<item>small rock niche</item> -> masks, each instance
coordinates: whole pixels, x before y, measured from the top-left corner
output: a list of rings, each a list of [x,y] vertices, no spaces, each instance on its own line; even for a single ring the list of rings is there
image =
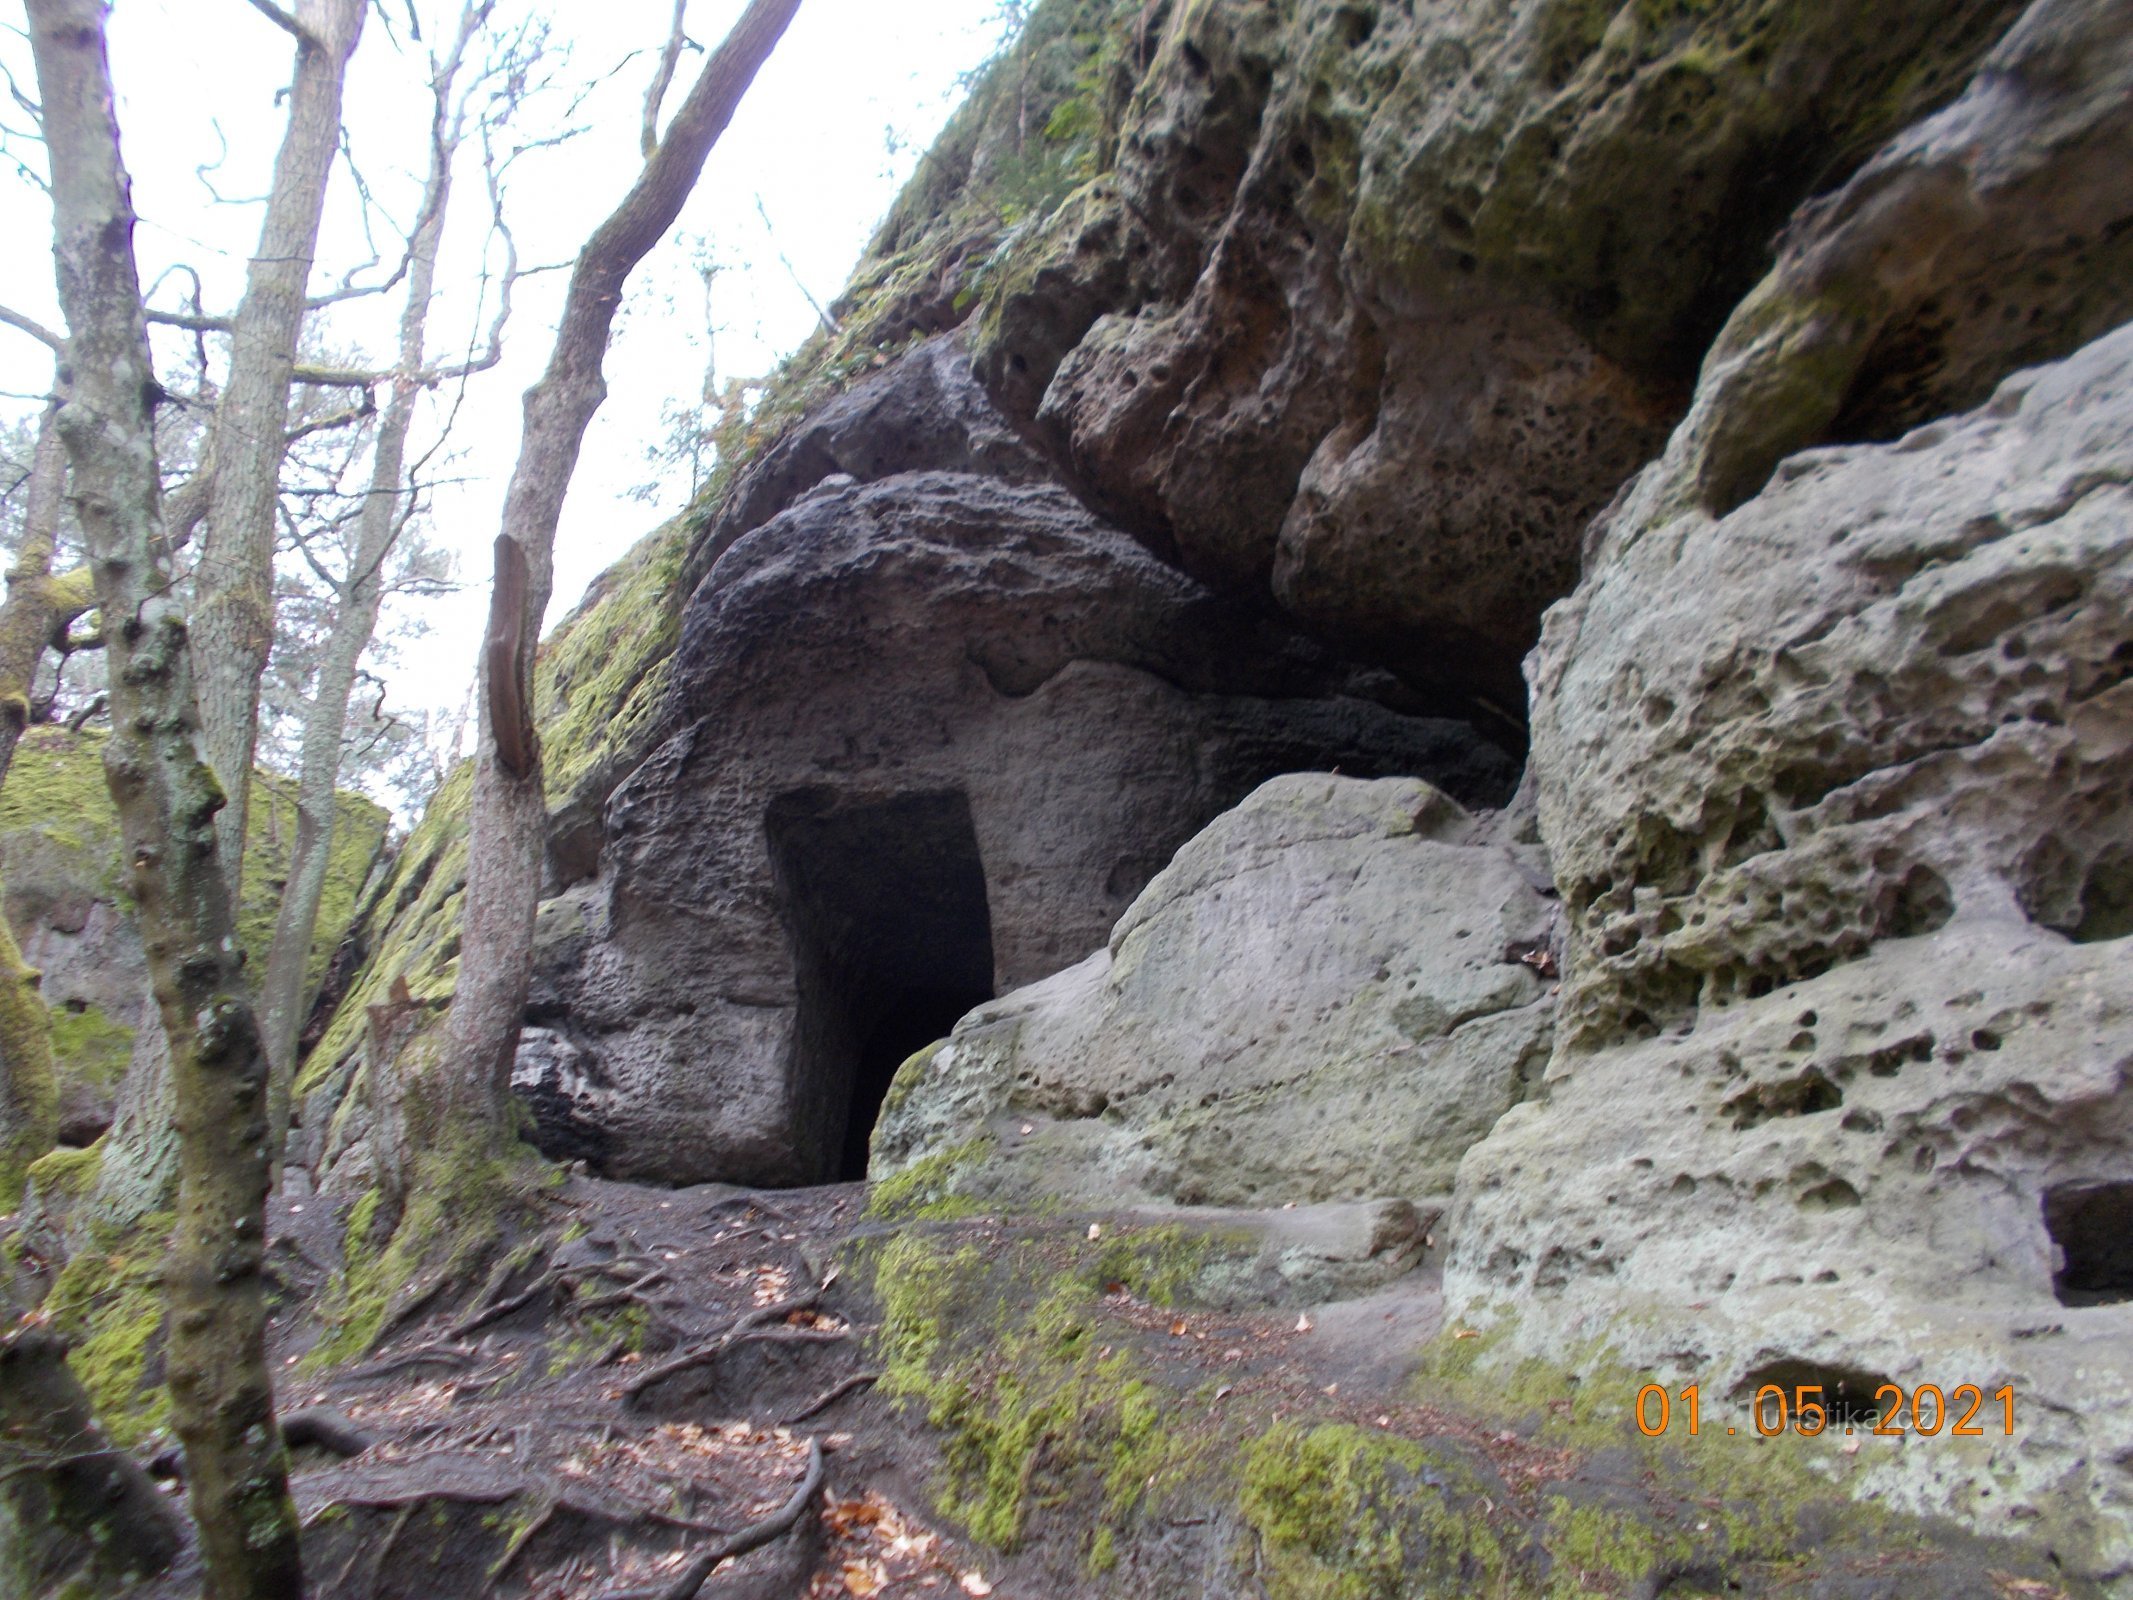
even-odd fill
[[[2133,1301],[2133,1180],[2066,1185],[2047,1191],[2043,1201],[2044,1222],[2057,1249],[2058,1264],[2053,1290],[2062,1304],[2076,1308]]]

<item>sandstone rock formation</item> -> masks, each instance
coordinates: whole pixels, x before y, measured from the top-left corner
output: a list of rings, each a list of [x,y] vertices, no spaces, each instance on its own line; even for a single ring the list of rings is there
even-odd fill
[[[2133,1571],[2132,1312],[2133,536],[2133,188],[2133,3],[2123,0],[1636,4],[1049,0],[887,222],[825,336],[736,434],[718,491],[619,565],[543,654],[553,869],[519,1074],[550,1150],[628,1177],[796,1182],[858,1170],[871,1105],[910,1048],[873,1141],[874,1175],[983,1207],[1192,1206],[1214,1228],[1245,1207],[1328,1204],[1313,1293],[1370,1288],[1437,1243],[1454,1343],[1434,1370],[1586,1417],[1658,1377],[1733,1413],[1766,1381],[1871,1409],[1879,1384],[2014,1387],[2019,1447],[1786,1441],[1818,1484],[2048,1545],[2057,1571],[2124,1587]],[[385,888],[358,1001],[441,1008],[454,984],[465,780],[449,785]],[[361,1182],[363,1005],[343,1008],[306,1078],[312,1157]]]
[[[1781,456],[1818,441],[1892,438],[1909,427],[1980,403],[2004,375],[2022,365],[2062,356],[2133,315],[2133,124],[2125,112],[2133,87],[2133,9],[2119,0],[2043,0],[1996,46],[1959,102],[1899,135],[1836,193],[1808,204],[1787,230],[1776,269],[1735,311],[1709,353],[1693,411],[1669,452],[1667,488],[1721,515],[1760,489]]]
[[[2133,991],[2126,983],[2133,931],[2133,327],[2060,364],[2011,377],[1982,409],[1883,444],[1806,452],[1730,516],[1652,510],[1640,491],[1608,525],[1582,589],[1553,614],[1532,668],[1541,818],[1571,927],[1563,1028],[1540,1095],[1504,1119],[1461,1168],[1447,1287],[1457,1314],[1516,1327],[1515,1348],[1573,1361],[1593,1353],[1739,1397],[1766,1381],[1820,1383],[1868,1408],[1879,1382],[2016,1388],[2020,1448],[1967,1455],[1875,1447],[1862,1487],[2009,1531],[2040,1519],[2078,1570],[2122,1571],[2133,1549],[2133,1490],[2122,1452],[2133,1431]]]
[[[1794,207],[1949,96],[2020,8],[2000,0],[1941,5],[1591,5],[1575,0],[1456,7],[1253,2],[1179,8],[1119,133],[1117,166],[1014,247],[985,312],[978,367],[1012,413],[1035,420],[1096,505],[1218,587],[1266,590],[1345,650],[1378,654],[1516,707],[1519,663],[1543,608],[1572,585],[1580,529],[1666,437],[1710,336],[1763,269],[1765,244]]]
[[[905,1064],[875,1138],[873,1174],[886,1177],[928,1158],[958,1165],[955,1192],[1016,1201],[1046,1196],[1099,1205],[1151,1199],[1215,1206],[1448,1195],[1460,1156],[1524,1095],[1547,1056],[1551,1035],[1554,906],[1534,885],[1539,874],[1504,847],[1473,843],[1474,821],[1441,793],[1417,780],[1292,776],[1273,779],[1187,844],[1117,922],[1106,947],[1070,971],[971,1012],[945,1043]]]
[[[614,1089],[601,1160],[611,1174],[792,1182],[863,1166],[865,1126],[895,1064],[977,1002],[1079,960],[1190,832],[1271,773],[1307,766],[1426,772],[1467,799],[1502,799],[1515,769],[1461,724],[1403,716],[1348,691],[1367,688],[1292,637],[1225,606],[1086,514],[1059,490],[964,474],[912,472],[867,485],[831,478],[720,556],[691,605],[673,668],[672,735],[615,794],[606,812],[600,936],[535,999],[566,1014]]]

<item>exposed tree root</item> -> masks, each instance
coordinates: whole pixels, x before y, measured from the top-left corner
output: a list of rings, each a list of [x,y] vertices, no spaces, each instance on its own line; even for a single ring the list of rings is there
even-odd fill
[[[824,1474],[824,1459],[819,1441],[809,1440],[809,1458],[802,1483],[789,1500],[772,1515],[700,1551],[666,1587],[610,1591],[601,1600],[694,1600],[708,1578],[723,1562],[751,1552],[788,1533],[805,1513],[821,1486]]]
[[[561,1275],[552,1270],[541,1273],[527,1288],[518,1293],[492,1303],[456,1324],[449,1330],[453,1338],[463,1338],[526,1307],[545,1294],[552,1292],[562,1281]]]
[[[778,1335],[758,1332],[794,1313],[812,1308],[819,1303],[821,1290],[812,1289],[801,1295],[753,1310],[741,1317],[717,1338],[654,1365],[630,1380],[623,1388],[624,1401],[634,1404],[647,1390],[679,1374],[712,1363],[732,1347],[750,1337],[773,1338]],[[795,1333],[806,1332],[820,1333],[824,1330],[790,1330]],[[819,1340],[794,1342],[825,1342]]]
[[[880,1374],[872,1372],[860,1372],[846,1378],[826,1391],[800,1410],[781,1419],[781,1425],[790,1426],[811,1419],[850,1394],[879,1382]]]
[[[339,1381],[353,1383],[371,1381],[396,1374],[412,1366],[431,1364],[464,1367],[473,1365],[476,1358],[473,1352],[431,1345],[371,1363],[342,1374]]]
[[[290,1448],[317,1446],[345,1458],[352,1458],[369,1450],[374,1442],[370,1435],[341,1413],[326,1407],[309,1407],[285,1413],[280,1419],[284,1442]]]

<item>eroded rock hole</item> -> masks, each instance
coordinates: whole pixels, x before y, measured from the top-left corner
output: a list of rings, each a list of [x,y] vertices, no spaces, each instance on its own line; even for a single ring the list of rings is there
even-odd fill
[[[2133,1180],[2061,1186],[2044,1195],[2044,1222],[2057,1249],[2058,1263],[2053,1288],[2062,1305],[2091,1306],[2133,1301]]]
[[[2122,847],[2107,851],[2093,863],[2081,887],[2081,921],[2072,933],[2077,942],[2100,942],[2122,938],[2133,933],[2133,848]]]
[[[869,1139],[894,1073],[911,1053],[947,1034],[962,1014],[993,996],[993,957],[985,878],[967,801],[959,791],[857,801],[818,790],[780,797],[769,809],[765,827],[795,962],[798,1002],[791,1070],[796,1153],[801,1170],[824,1182],[864,1177]]]
[[[1885,1376],[1865,1370],[1788,1357],[1765,1364],[1745,1374],[1733,1391],[1734,1399],[1752,1404],[1760,1392],[1773,1385],[1784,1393],[1787,1425],[1795,1423],[1804,1406],[1822,1405],[1827,1414],[1825,1428],[1839,1432],[1869,1428],[1879,1419],[1881,1404],[1878,1391],[1890,1384]],[[1775,1400],[1765,1396],[1766,1419],[1775,1422],[1778,1413]],[[1815,1420],[1809,1411],[1807,1425],[1812,1429]]]

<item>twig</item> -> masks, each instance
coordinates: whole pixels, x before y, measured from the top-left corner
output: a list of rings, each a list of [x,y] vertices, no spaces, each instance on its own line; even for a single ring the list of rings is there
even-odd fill
[[[790,1426],[811,1419],[851,1393],[878,1382],[881,1374],[872,1372],[859,1372],[832,1387],[801,1410],[781,1419],[781,1425]]]
[[[797,1524],[821,1486],[824,1474],[824,1460],[819,1440],[809,1440],[809,1460],[802,1483],[790,1499],[772,1515],[699,1552],[667,1588],[608,1592],[601,1600],[694,1600],[711,1574],[723,1562],[751,1552],[786,1534]]]
[[[687,0],[676,0],[668,36],[662,48],[645,98],[640,142],[642,155],[647,159],[657,150],[659,113],[666,94],[671,86],[686,39],[684,29]]]
[[[368,1587],[370,1594],[375,1595],[390,1550],[412,1515],[416,1502],[411,1502],[400,1506],[383,1539],[377,1547],[371,1569]]]
[[[611,1292],[593,1297],[581,1302],[573,1302],[569,1309],[575,1313],[588,1313],[607,1309],[626,1303],[636,1303],[656,1310],[654,1303],[641,1292],[669,1276],[663,1267],[654,1267],[633,1282]]]
[[[463,1367],[473,1365],[473,1353],[436,1347],[427,1347],[364,1366],[342,1375],[342,1381],[366,1381],[395,1374],[406,1367],[425,1364],[439,1364]]]
[[[624,1401],[635,1402],[644,1391],[673,1376],[712,1362],[747,1335],[795,1312],[815,1307],[820,1297],[820,1290],[811,1290],[801,1296],[759,1308],[744,1315],[715,1340],[670,1358],[636,1376],[624,1388]]]
[[[784,1222],[791,1226],[798,1227],[798,1223],[787,1213],[754,1194],[744,1192],[723,1197],[707,1205],[705,1221],[709,1221],[708,1213],[730,1208],[753,1209]]]
[[[448,1279],[441,1273],[428,1284],[419,1288],[399,1307],[388,1315],[376,1336],[376,1341],[382,1341],[417,1316],[447,1287]]]

